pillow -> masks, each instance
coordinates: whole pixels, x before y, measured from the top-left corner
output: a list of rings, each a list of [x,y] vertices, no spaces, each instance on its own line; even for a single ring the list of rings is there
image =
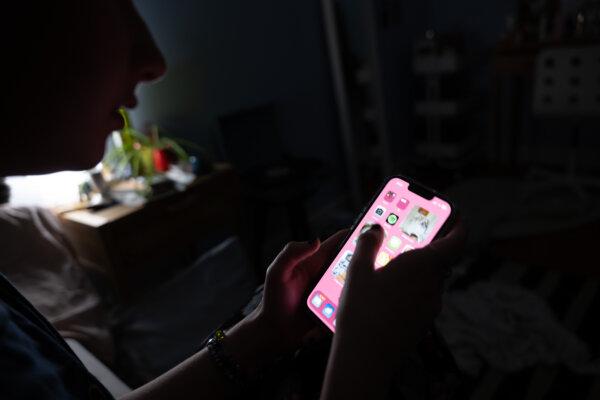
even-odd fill
[[[0,233],[1,245],[0,270],[11,282],[54,326],[62,336],[76,339],[103,361],[109,364],[112,362],[113,350],[112,336],[109,330],[108,315],[105,311],[100,295],[86,273],[81,267],[60,228],[60,224],[54,214],[47,210],[39,208],[14,208],[5,206],[0,208]]]

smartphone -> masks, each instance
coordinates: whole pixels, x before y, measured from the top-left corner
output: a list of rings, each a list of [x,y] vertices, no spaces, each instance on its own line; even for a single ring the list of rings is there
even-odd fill
[[[337,310],[342,289],[345,283],[347,270],[355,250],[358,237],[373,224],[378,224],[384,229],[384,240],[375,261],[375,268],[384,268],[396,255],[428,245],[435,237],[443,235],[452,222],[454,215],[452,204],[440,194],[408,178],[401,176],[394,176],[386,181],[357,219],[334,259],[328,264],[325,271],[308,296],[306,304],[309,310],[333,332],[335,332]]]

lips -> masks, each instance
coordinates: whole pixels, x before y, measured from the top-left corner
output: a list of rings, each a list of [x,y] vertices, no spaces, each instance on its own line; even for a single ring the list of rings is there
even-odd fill
[[[111,112],[111,130],[117,130],[123,128],[123,118],[118,110],[122,107],[132,109],[136,107],[138,103],[137,97],[132,93],[125,100],[120,102],[116,106]]]
[[[118,130],[122,129],[124,125],[123,117],[121,115],[118,110],[116,110],[110,113],[110,121],[109,128],[111,131]]]
[[[117,110],[122,107],[130,109],[132,109],[136,107],[138,103],[137,97],[135,95],[133,90],[132,90],[122,97],[116,105],[115,108]]]
[[[137,106],[138,102],[137,98],[134,96],[133,96],[127,100],[124,105],[125,107],[130,108],[134,108]]]
[[[135,95],[131,95],[123,104],[124,107],[129,108],[131,109],[136,107],[138,103],[138,101]]]

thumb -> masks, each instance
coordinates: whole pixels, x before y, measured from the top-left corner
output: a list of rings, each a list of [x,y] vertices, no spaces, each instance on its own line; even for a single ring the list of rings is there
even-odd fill
[[[349,267],[347,280],[350,282],[356,280],[360,280],[368,276],[373,272],[375,259],[383,240],[384,234],[383,228],[378,224],[372,226],[369,230],[360,235],[357,244],[355,252],[352,257]]]
[[[289,242],[277,256],[267,270],[267,278],[281,282],[287,281],[293,272],[296,265],[316,252],[320,246],[320,242],[317,238],[309,242]]]

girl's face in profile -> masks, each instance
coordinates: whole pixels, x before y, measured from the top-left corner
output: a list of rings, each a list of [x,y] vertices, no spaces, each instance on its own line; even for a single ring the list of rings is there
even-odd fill
[[[14,156],[0,157],[0,175],[50,172],[57,170],[90,168],[100,161],[108,133],[121,127],[122,122],[116,110],[122,106],[133,108],[137,102],[134,92],[138,83],[157,79],[164,74],[166,68],[164,58],[130,0],[58,0],[52,2],[52,11],[43,22],[43,32],[32,38],[27,71],[21,75],[13,98],[15,114],[9,123],[14,122],[0,139],[2,145],[8,140],[9,147],[16,149]],[[36,12],[36,2],[40,9],[46,9],[35,0],[26,12]]]

